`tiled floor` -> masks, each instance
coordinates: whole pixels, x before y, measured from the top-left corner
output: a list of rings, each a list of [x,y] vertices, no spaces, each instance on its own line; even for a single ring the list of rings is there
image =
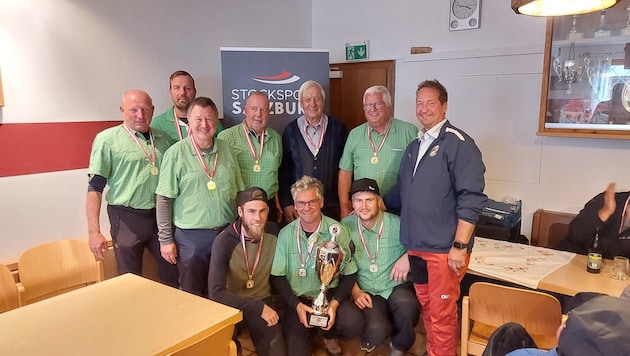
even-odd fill
[[[387,356],[390,354],[389,339],[384,343],[368,354],[360,349],[360,343],[359,339],[352,339],[354,340],[342,341],[343,356],[361,356],[365,355],[374,356]],[[421,322],[416,328],[416,342],[408,351],[407,355],[415,356],[419,356],[423,355],[426,349],[426,341],[425,332]],[[238,338],[243,348],[243,356],[256,356],[252,342],[246,331]],[[321,343],[318,339],[318,346],[314,351],[313,356],[326,356],[327,354]],[[290,355],[290,349],[288,354]]]

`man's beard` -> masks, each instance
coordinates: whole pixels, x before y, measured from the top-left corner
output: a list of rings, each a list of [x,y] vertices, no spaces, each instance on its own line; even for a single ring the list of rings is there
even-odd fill
[[[262,236],[264,232],[265,226],[265,224],[261,224],[261,225],[257,227],[251,226],[243,221],[243,227],[244,227],[248,237],[254,239],[260,239]]]

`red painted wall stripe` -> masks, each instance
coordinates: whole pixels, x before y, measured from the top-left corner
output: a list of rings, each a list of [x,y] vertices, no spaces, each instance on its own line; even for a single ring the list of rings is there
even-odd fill
[[[0,177],[14,176],[86,168],[88,167],[92,141],[97,133],[107,128],[120,124],[122,121],[101,121],[98,122],[31,123],[23,124],[0,124]]]

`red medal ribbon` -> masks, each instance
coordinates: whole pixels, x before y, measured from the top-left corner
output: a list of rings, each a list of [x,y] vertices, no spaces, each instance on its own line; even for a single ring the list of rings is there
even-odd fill
[[[153,135],[149,129],[149,134],[152,152],[153,157],[151,157],[140,142],[137,136],[133,133],[131,129],[127,128],[123,123],[122,126],[125,131],[128,135],[137,145],[142,151],[147,159],[148,159],[152,166],[156,166],[156,153],[153,139]]]
[[[391,121],[390,123],[385,131],[384,135],[379,144],[378,148],[375,148],[375,145],[371,137],[370,130],[371,129],[375,131],[372,127],[368,124],[366,128],[367,130],[367,136],[372,150],[375,157],[379,153],[384,143],[390,132],[391,128]]]
[[[217,149],[214,164],[211,174],[204,159],[200,151],[198,146],[194,140],[193,136],[191,134],[190,137],[190,141],[193,148],[205,172],[209,179],[210,180],[212,181],[214,176],[216,172],[218,160],[219,153]]]
[[[254,263],[252,270],[250,271],[248,255],[245,239],[244,232],[244,227],[241,221],[241,226],[240,237],[244,253],[244,257],[247,275],[251,281],[258,265],[262,247],[263,243],[264,234],[261,236]],[[236,231],[236,223],[234,223],[233,227]]]
[[[320,139],[318,145],[316,146],[312,139],[310,137],[308,130],[309,125],[308,120],[305,119],[306,122],[305,131],[306,136],[309,142],[311,147],[315,150],[315,155],[316,157],[321,147],[322,146],[326,128],[325,125],[324,117],[322,117],[321,120],[321,125],[322,129]]]
[[[383,214],[381,219],[377,237],[376,249],[374,255],[373,259],[370,253],[362,231],[362,227],[359,218],[357,218],[358,231],[360,236],[360,239],[363,245],[367,255],[373,265],[378,257],[378,253],[380,242],[382,235],[384,223],[384,214]]]
[[[181,140],[183,139],[183,135],[181,131],[182,131],[181,126],[179,123],[180,120],[179,119],[176,112],[175,108],[173,109],[174,113],[174,122],[177,134],[178,134],[179,140]],[[188,125],[186,125],[185,127],[187,131],[188,129]]]
[[[245,123],[243,123],[243,131],[249,147],[250,152],[257,165],[258,163],[261,158],[263,153],[264,137],[266,134],[266,128],[264,131],[260,136],[259,143],[260,147],[259,151],[260,151],[257,155],[254,147],[247,128]]]
[[[303,261],[300,239],[300,229],[301,225],[300,218],[296,219],[298,220],[296,226],[296,239],[299,257],[301,268],[304,268],[311,256],[311,253],[317,239],[314,239],[308,247],[307,256],[305,261]],[[319,229],[320,231],[322,221],[320,219],[320,222],[315,232],[312,232],[319,234]]]

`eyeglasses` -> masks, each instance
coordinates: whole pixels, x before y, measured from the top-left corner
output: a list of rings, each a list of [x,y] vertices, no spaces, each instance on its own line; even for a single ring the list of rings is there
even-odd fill
[[[363,109],[366,110],[370,110],[372,107],[376,109],[381,109],[384,105],[384,103],[382,102],[378,102],[374,103],[367,103],[363,105]]]
[[[313,207],[317,205],[315,204],[318,204],[320,200],[319,198],[308,201],[296,201],[295,204],[297,208],[305,208],[306,206]]]

